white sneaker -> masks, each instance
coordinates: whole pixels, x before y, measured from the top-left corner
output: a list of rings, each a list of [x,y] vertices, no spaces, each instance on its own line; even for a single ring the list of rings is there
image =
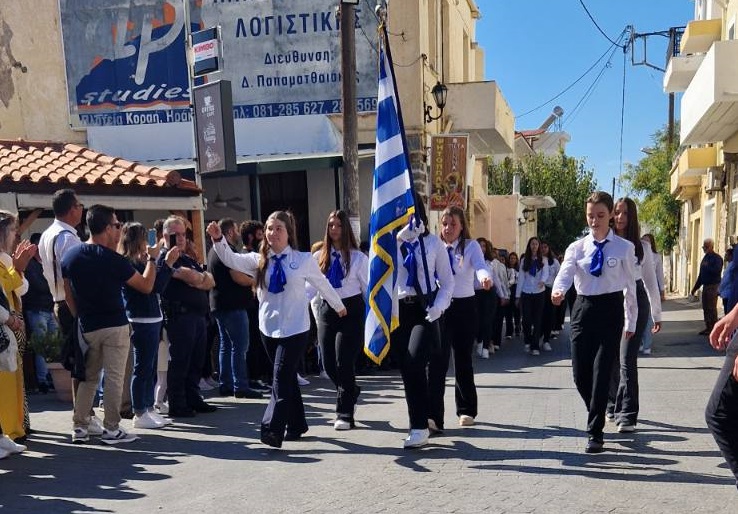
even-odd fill
[[[298,373],[297,376],[298,385],[301,386],[306,386],[310,384],[310,381],[306,379],[303,377]]]
[[[163,416],[168,414],[169,412],[169,408],[168,403],[164,402],[163,403],[154,405],[154,408],[157,413]]]
[[[101,436],[104,432],[104,428],[102,420],[95,415],[91,415],[88,425],[87,432],[90,435],[97,436]]]
[[[620,423],[619,425],[618,423],[617,431],[620,433],[628,433],[635,432],[636,428],[637,427],[633,424],[627,423]]]
[[[540,355],[540,351],[535,349],[530,352],[531,355],[536,356]]]
[[[209,391],[214,389],[214,387],[208,383],[205,378],[201,378],[201,379],[198,385],[200,390],[203,391]]]
[[[351,429],[351,423],[345,420],[337,419],[334,423],[334,429],[338,431],[349,430]]]
[[[460,415],[459,418],[458,422],[459,426],[466,427],[475,425],[474,424],[474,418],[468,415]]]
[[[21,453],[28,448],[24,445],[15,443],[9,436],[3,435],[0,439],[0,450],[4,451],[8,453],[8,455],[13,454],[17,454]]]
[[[424,446],[428,443],[429,433],[429,429],[411,429],[407,437],[404,442],[404,448],[418,448]]]
[[[429,418],[428,421],[429,434],[433,435],[436,434],[442,434],[443,430],[439,428],[435,421],[435,420]]]
[[[3,449],[0,449],[0,460],[7,458],[11,453]]]
[[[543,345],[543,350],[546,351],[552,351],[552,348],[549,342],[544,342]]]
[[[122,443],[126,443],[135,441],[140,438],[135,434],[126,432],[125,430],[119,427],[117,430],[111,431],[106,429],[101,438],[101,442],[111,445]]]
[[[72,437],[72,444],[81,444],[85,443],[89,441],[89,435],[88,431],[84,428],[80,427],[73,428]]]
[[[651,355],[652,353],[652,352],[651,348],[646,348],[643,350],[643,354],[646,355]]]
[[[149,429],[154,429],[163,428],[164,424],[157,422],[154,418],[150,416],[148,412],[144,412],[143,414],[134,416],[133,424],[134,428]]]
[[[154,419],[157,423],[159,423],[163,426],[167,426],[173,424],[173,421],[160,415],[155,411],[150,409],[147,413],[150,417]]]
[[[476,346],[476,350],[477,356],[482,357],[483,353],[484,347],[483,343],[477,343]]]
[[[324,369],[322,372],[321,370],[319,377],[323,379],[327,379],[330,380],[330,378],[326,371]]]
[[[490,355],[490,353],[488,349],[484,348],[482,351],[481,358],[484,359],[489,359]]]

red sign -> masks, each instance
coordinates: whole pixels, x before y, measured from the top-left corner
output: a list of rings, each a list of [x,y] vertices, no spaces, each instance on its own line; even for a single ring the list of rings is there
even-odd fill
[[[430,210],[442,210],[451,205],[456,205],[465,208],[468,135],[436,135],[431,137],[431,187]]]

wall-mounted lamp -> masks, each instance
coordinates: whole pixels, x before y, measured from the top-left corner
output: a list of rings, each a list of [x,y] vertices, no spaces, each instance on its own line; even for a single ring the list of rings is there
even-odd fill
[[[535,218],[533,216],[534,212],[535,214],[535,209],[525,208],[522,211],[522,218],[518,218],[518,222],[521,226],[528,222],[535,222]]]
[[[432,107],[424,103],[425,123],[429,123],[440,118],[443,114],[443,110],[446,104],[447,95],[448,89],[446,85],[439,82],[438,81],[431,91],[435,103],[439,111],[438,115],[434,117],[431,114]]]

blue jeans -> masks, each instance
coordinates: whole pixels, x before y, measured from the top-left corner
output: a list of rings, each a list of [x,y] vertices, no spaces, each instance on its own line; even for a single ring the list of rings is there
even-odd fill
[[[146,323],[135,323],[131,324],[131,340],[133,347],[133,369],[131,381],[131,394],[132,408],[136,414],[140,414],[154,407],[154,390],[156,382],[156,376],[158,349],[161,332],[162,322]]]
[[[24,314],[29,333],[29,339],[35,335],[42,336],[49,332],[55,332],[59,330],[57,323],[54,316],[53,311],[26,310]],[[41,384],[47,384],[47,378],[48,370],[43,356],[37,354],[35,357],[35,362],[37,381]]]
[[[654,325],[653,321],[651,317],[649,317],[642,337],[642,350],[651,349],[652,345],[652,341],[653,335],[651,331]]]
[[[225,390],[243,391],[249,389],[248,374],[246,363],[246,355],[249,345],[249,323],[247,311],[243,310],[213,311],[217,323],[220,341],[219,360],[220,373],[219,375],[220,387]]]

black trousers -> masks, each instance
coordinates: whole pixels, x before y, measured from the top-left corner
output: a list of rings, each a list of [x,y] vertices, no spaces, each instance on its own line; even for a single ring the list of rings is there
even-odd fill
[[[730,469],[736,478],[738,485],[738,383],[733,376],[733,371],[738,351],[738,342],[735,337],[728,346],[724,362],[706,407],[705,416],[706,423]]]
[[[494,327],[494,320],[498,310],[498,304],[495,300],[496,294],[493,288],[489,290],[475,290],[475,296],[476,306],[479,317],[478,328],[476,336],[477,342],[482,344],[487,348],[493,339]]]
[[[602,442],[612,366],[618,351],[624,323],[623,293],[618,293],[590,296],[579,295],[575,301],[571,319],[571,343],[573,376],[576,387],[588,410],[587,431],[591,438]]]
[[[552,288],[547,285],[544,292],[543,310],[542,315],[542,333],[544,342],[550,342],[552,329],[554,325],[554,307],[551,302]]]
[[[511,337],[514,333],[513,331],[515,328],[515,333],[519,333],[521,321],[520,318],[520,310],[517,306],[515,301],[517,284],[512,284],[510,287],[510,300],[508,304],[504,309],[505,321],[505,333],[507,337]]]
[[[176,314],[168,318],[166,326],[170,344],[169,352],[170,356],[167,375],[167,390],[170,408],[180,410],[193,407],[203,401],[199,389],[199,382],[201,378],[206,354],[206,317],[202,315],[188,313],[186,314]]]
[[[478,319],[475,296],[465,298],[454,298],[450,306],[441,317],[441,345],[440,352],[431,353],[428,375],[430,398],[430,419],[434,420],[439,428],[443,426],[445,410],[444,405],[445,384],[451,354],[453,350],[455,378],[455,400],[457,416],[466,415],[476,418],[478,411],[478,402],[473,370],[473,349]]]
[[[637,360],[640,346],[642,342],[647,323],[651,313],[649,300],[642,280],[637,280],[636,285],[636,294],[638,310],[635,334],[629,339],[621,338],[619,352],[614,363],[609,394],[608,409],[615,417],[616,423],[636,425],[639,411],[639,389]]]
[[[401,299],[399,307],[399,326],[393,334],[391,349],[393,361],[399,365],[403,382],[411,429],[427,429],[430,410],[429,405],[429,390],[427,368],[432,353],[440,350],[440,331],[438,321],[430,323],[425,320],[426,312],[419,302],[410,303],[405,299]]]
[[[308,344],[308,332],[298,334],[283,338],[272,338],[261,334],[264,344],[273,363],[273,378],[271,395],[263,416],[261,426],[262,440],[267,432],[281,445],[286,431],[292,434],[302,434],[308,431],[303,401],[297,380],[298,366]]]
[[[521,299],[522,321],[522,328],[525,344],[530,345],[530,350],[539,350],[542,328],[545,292],[533,294],[521,293]]]
[[[324,368],[337,390],[336,411],[338,419],[353,422],[354,406],[358,397],[360,390],[356,384],[355,369],[356,360],[363,346],[363,334],[365,310],[365,305],[362,294],[342,299],[348,315],[340,318],[327,302],[323,301],[321,305],[317,322],[318,341],[320,345]]]
[[[247,353],[246,361],[248,369],[248,376],[250,380],[262,380],[270,384],[272,380],[272,364],[270,360],[259,330],[258,311],[258,307],[247,308],[247,313],[249,320],[249,339],[250,343]]]

